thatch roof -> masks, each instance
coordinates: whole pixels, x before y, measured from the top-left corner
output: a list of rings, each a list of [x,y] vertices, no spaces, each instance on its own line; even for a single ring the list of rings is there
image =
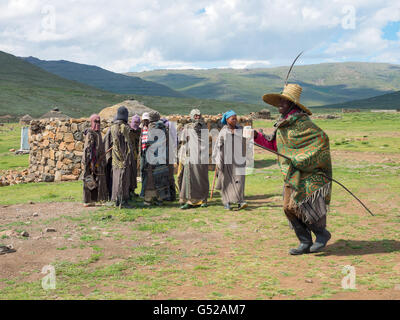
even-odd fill
[[[27,114],[22,117],[20,119],[21,122],[29,122],[33,120],[33,118],[28,114]]]
[[[120,103],[110,107],[108,107],[99,112],[99,116],[100,116],[102,120],[113,120],[116,114],[119,107],[124,106],[128,109],[129,114],[129,118],[136,114],[140,115],[140,116],[145,112],[149,112],[154,111],[154,110],[146,106],[135,100],[127,100]]]
[[[61,112],[58,108],[55,108],[40,117],[40,119],[48,119],[52,118],[59,119],[70,119],[70,117],[62,113]]]

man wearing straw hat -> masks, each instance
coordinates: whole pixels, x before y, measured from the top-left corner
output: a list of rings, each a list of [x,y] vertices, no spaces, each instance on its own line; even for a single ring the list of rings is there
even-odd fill
[[[300,97],[302,90],[301,86],[294,84],[286,84],[282,93],[263,95],[263,101],[278,108],[281,117],[275,125],[275,129],[272,135],[267,136],[254,130],[254,142],[290,158],[290,160],[279,157],[278,160],[281,171],[284,177],[284,211],[300,242],[299,248],[290,249],[290,254],[297,255],[321,251],[332,236],[326,228],[326,220],[327,208],[331,199],[331,182],[324,175],[332,178],[332,172],[329,139],[325,132],[312,122],[309,117],[312,113],[309,109],[300,103]],[[311,232],[317,236],[313,245]]]

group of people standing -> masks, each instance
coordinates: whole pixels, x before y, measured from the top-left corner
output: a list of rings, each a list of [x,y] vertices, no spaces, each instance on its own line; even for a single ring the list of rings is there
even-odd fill
[[[135,195],[136,181],[139,170],[142,178],[142,189],[140,195],[144,200],[145,205],[155,204],[160,205],[164,201],[175,201],[178,189],[181,209],[189,209],[195,207],[207,207],[209,191],[208,161],[202,161],[204,154],[209,157],[209,150],[202,149],[208,136],[201,134],[207,127],[198,108],[190,112],[191,122],[184,127],[182,134],[178,162],[177,187],[174,178],[174,163],[169,163],[169,146],[177,141],[176,131],[173,135],[167,119],[161,120],[159,112],[153,112],[133,117],[131,126],[128,125],[128,110],[121,106],[113,123],[103,140],[100,133],[100,117],[93,114],[90,119],[91,127],[86,134],[83,162],[84,174],[84,203],[111,200],[118,206],[128,206],[128,200]],[[309,117],[312,113],[309,109],[300,103],[301,87],[296,84],[286,84],[282,92],[263,95],[263,101],[277,108],[281,116],[275,124],[275,131],[270,136],[252,129],[255,144],[279,154],[278,163],[284,178],[283,195],[283,210],[300,243],[298,247],[290,250],[289,254],[296,255],[321,251],[332,236],[326,228],[326,217],[331,197],[332,187],[331,183],[332,173],[329,139],[325,132],[312,122]],[[246,152],[246,144],[242,128],[238,123],[236,113],[232,110],[225,113],[221,121],[223,126],[218,135],[213,151],[216,168],[214,179],[217,177],[216,189],[221,191],[222,201],[225,209],[231,210],[236,203],[238,210],[246,208],[247,204],[244,198],[246,163],[240,162],[233,154]],[[149,162],[148,152],[155,143],[163,146],[166,162]],[[152,132],[157,129],[164,133],[164,141],[159,141]],[[312,233],[317,237],[313,243]]]
[[[181,146],[179,150],[177,184],[174,177],[174,159],[170,152],[174,153],[179,143],[175,128],[165,118],[161,119],[159,113],[155,111],[143,114],[141,119],[137,114],[133,116],[130,125],[128,125],[128,110],[124,107],[120,107],[110,128],[102,140],[100,128],[100,118],[97,114],[90,117],[91,128],[85,131],[85,141],[83,161],[83,190],[85,207],[101,201],[113,201],[116,206],[130,208],[129,201],[137,197],[143,198],[143,206],[162,205],[163,201],[175,201],[179,192],[179,201],[183,210],[198,207],[208,207],[207,201],[209,196],[208,160],[209,156],[208,144],[203,141],[209,137],[202,135],[202,130],[207,130],[207,126],[199,109],[193,109],[190,114],[191,122],[185,125],[180,135]],[[236,112],[228,111],[222,120],[224,126],[219,134],[215,148],[215,155],[218,160],[217,167],[218,176],[216,189],[221,190],[223,204],[226,209],[232,209],[231,204],[238,203],[238,209],[244,209],[247,205],[244,199],[244,177],[236,174],[235,163],[224,164],[224,142],[228,134],[236,135],[242,129],[237,124]],[[137,186],[137,178],[140,174],[142,187],[139,195],[135,193]],[[151,161],[151,156],[155,156],[156,161]]]

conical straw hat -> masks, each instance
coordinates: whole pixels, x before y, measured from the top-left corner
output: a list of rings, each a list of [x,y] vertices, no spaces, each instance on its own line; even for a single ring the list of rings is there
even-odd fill
[[[267,103],[276,107],[279,107],[280,100],[283,98],[290,101],[294,103],[309,115],[312,115],[312,112],[306,107],[300,103],[300,97],[302,92],[302,88],[300,85],[296,84],[286,84],[283,90],[279,95],[279,93],[265,94],[263,97],[263,101]]]

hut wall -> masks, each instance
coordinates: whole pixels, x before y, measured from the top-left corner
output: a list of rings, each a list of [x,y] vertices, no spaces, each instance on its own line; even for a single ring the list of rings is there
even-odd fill
[[[29,177],[29,182],[52,181],[67,181],[78,180],[82,171],[81,160],[83,155],[84,141],[84,131],[91,126],[87,119],[73,119],[65,120],[43,119],[41,120],[33,120],[30,125],[29,136],[30,150],[28,175]],[[204,116],[204,119],[209,129],[221,128],[220,120],[222,116]],[[182,116],[175,115],[167,117],[168,120],[176,122],[178,131],[182,129],[184,124],[188,123],[191,119],[187,116]],[[238,117],[239,123],[243,126],[252,126],[252,120],[248,117]],[[102,121],[101,125],[103,136],[112,123],[110,122]]]

